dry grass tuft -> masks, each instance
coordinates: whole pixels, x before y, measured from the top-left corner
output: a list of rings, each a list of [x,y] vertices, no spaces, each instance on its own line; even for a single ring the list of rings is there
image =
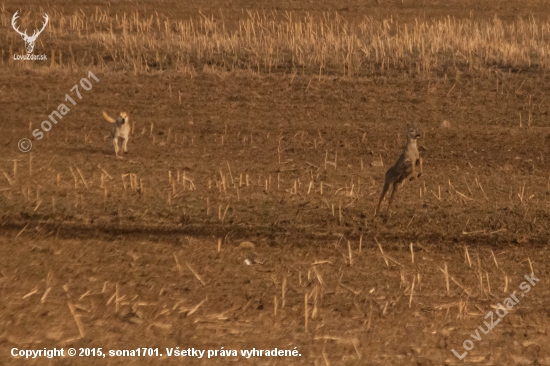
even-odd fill
[[[423,74],[451,69],[470,70],[486,70],[494,68],[535,68],[545,70],[550,69],[550,54],[547,49],[550,21],[531,18],[507,23],[495,17],[490,20],[456,19],[452,17],[402,23],[392,18],[379,20],[366,16],[359,22],[351,22],[337,13],[315,17],[310,15],[300,18],[290,12],[263,14],[248,11],[240,20],[226,21],[223,17],[199,15],[185,20],[168,18],[157,14],[145,16],[138,11],[112,14],[99,8],[91,15],[83,11],[67,14],[51,8],[48,36],[42,48],[51,50],[50,68],[76,69],[83,65],[114,71],[132,71],[136,74],[171,69],[193,76],[199,71],[218,73],[236,70],[249,70],[257,73],[298,72],[316,75],[380,75],[392,71],[409,74]],[[23,54],[23,44],[16,32],[7,32],[4,39],[11,49]],[[10,67],[41,67],[35,63],[29,65],[11,60],[11,51],[4,56]],[[3,26],[9,25],[11,13],[1,12],[0,20]],[[28,13],[22,15],[21,22],[30,22]]]

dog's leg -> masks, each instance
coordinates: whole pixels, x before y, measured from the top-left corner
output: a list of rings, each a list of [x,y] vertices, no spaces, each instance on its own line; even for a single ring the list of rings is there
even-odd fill
[[[124,138],[123,139],[123,149],[124,153],[125,153],[129,152],[127,151],[127,147],[128,137]]]
[[[114,137],[113,140],[113,144],[115,152],[115,156],[118,158],[121,158],[118,153],[119,153],[118,138],[119,137]]]

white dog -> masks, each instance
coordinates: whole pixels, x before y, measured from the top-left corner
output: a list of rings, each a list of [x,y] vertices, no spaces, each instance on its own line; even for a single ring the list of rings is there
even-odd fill
[[[117,154],[119,153],[118,139],[122,139],[122,144],[123,152],[127,154],[127,144],[129,137],[130,132],[129,117],[126,112],[121,112],[116,120],[108,115],[104,110],[103,113],[103,117],[109,122],[114,124],[111,134],[113,144],[117,158],[123,158]]]

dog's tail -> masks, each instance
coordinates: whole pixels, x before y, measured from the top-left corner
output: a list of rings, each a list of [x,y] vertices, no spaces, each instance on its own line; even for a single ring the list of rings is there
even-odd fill
[[[108,122],[112,123],[116,123],[116,120],[111,117],[104,111],[103,112],[103,116]]]

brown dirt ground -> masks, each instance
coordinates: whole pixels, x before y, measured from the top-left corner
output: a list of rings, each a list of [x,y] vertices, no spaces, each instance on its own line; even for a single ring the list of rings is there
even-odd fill
[[[192,77],[167,73],[144,75],[96,72],[100,80],[41,141],[35,141],[31,155],[18,152],[16,144],[52,112],[86,71],[1,70],[0,93],[4,112],[0,127],[0,181],[0,364],[202,364],[434,365],[459,363],[450,349],[463,353],[462,341],[472,339],[475,347],[462,362],[483,365],[550,365],[549,214],[550,129],[548,119],[550,87],[543,72],[502,70],[423,77],[384,76],[368,78],[257,75],[247,72],[227,72],[213,68]],[[304,11],[337,10],[354,14],[385,16],[393,12],[405,17],[478,14],[506,18],[548,9],[546,2],[504,2],[497,8],[489,2],[465,2],[449,8],[442,2],[307,2],[266,2],[265,9]],[[405,121],[417,121],[421,127],[425,176],[402,187],[387,220],[372,217],[385,171],[401,153]],[[158,348],[163,358],[72,358],[24,360],[8,356],[13,347],[26,350],[59,347],[116,349]],[[470,338],[488,311],[511,294],[532,270],[541,281],[480,342]],[[166,347],[230,350],[257,349],[298,349],[302,357],[270,358],[221,357],[196,359],[166,357]],[[100,117],[102,111],[128,110],[135,127],[125,159],[116,160],[106,139],[110,126]],[[220,9],[220,2],[190,2],[184,9],[166,1],[157,9],[175,15]],[[250,3],[236,0],[222,9],[233,17]],[[114,11],[137,5],[146,10],[152,6],[112,1]],[[451,123],[451,129],[439,128],[444,119]],[[446,286],[445,264],[450,277]]]

